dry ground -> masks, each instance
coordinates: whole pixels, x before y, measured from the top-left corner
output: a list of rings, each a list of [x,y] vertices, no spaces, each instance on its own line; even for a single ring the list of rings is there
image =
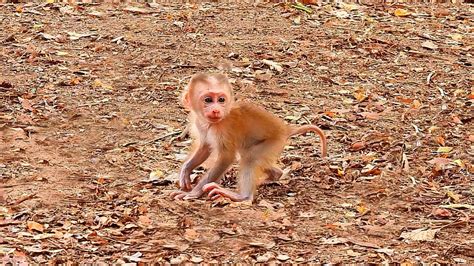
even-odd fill
[[[287,4],[91,5],[40,4],[0,4],[0,255],[4,261],[55,262],[136,262],[140,261],[245,262],[283,261],[296,262],[447,262],[474,263],[473,190],[473,101],[473,5],[315,5],[307,12]],[[330,157],[323,161],[319,156],[319,141],[312,135],[291,138],[280,164],[291,171],[288,177],[260,188],[258,198],[253,205],[209,201],[175,202],[166,197],[175,187],[173,182],[190,142],[173,138],[185,127],[186,115],[178,101],[179,94],[191,75],[201,71],[224,71],[231,78],[238,97],[255,101],[293,124],[313,123],[322,127],[328,135]],[[223,179],[224,186],[235,187],[234,169]]]

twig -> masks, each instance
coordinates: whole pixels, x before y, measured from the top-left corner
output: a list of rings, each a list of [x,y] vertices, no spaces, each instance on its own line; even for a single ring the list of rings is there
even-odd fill
[[[435,73],[437,72],[433,71],[427,76],[426,83],[428,85],[430,85],[431,81],[431,79],[437,74]]]
[[[9,204],[9,205],[13,206],[11,205],[17,205],[27,200],[31,199],[35,196],[36,196],[37,193],[32,193],[34,194],[31,194],[20,199],[14,202]]]

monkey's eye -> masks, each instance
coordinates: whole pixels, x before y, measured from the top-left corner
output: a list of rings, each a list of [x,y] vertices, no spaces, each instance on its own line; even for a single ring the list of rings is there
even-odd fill
[[[204,100],[205,103],[212,103],[213,101],[211,97],[205,97]]]
[[[219,97],[218,100],[219,103],[224,103],[225,102],[225,98],[223,97]]]

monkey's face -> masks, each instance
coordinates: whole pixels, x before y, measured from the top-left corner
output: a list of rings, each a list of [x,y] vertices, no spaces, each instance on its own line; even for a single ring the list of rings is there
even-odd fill
[[[221,91],[215,92],[209,91],[204,94],[200,96],[201,107],[203,111],[203,115],[206,120],[210,123],[218,123],[227,115],[228,111],[229,98],[227,94]]]

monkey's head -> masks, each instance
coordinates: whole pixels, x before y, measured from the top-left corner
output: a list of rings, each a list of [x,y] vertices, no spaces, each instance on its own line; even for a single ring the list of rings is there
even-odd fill
[[[234,99],[232,89],[226,76],[222,74],[198,74],[193,76],[185,91],[183,98],[183,105],[192,112],[193,112],[202,120],[204,120],[210,124],[218,123],[230,112]]]

